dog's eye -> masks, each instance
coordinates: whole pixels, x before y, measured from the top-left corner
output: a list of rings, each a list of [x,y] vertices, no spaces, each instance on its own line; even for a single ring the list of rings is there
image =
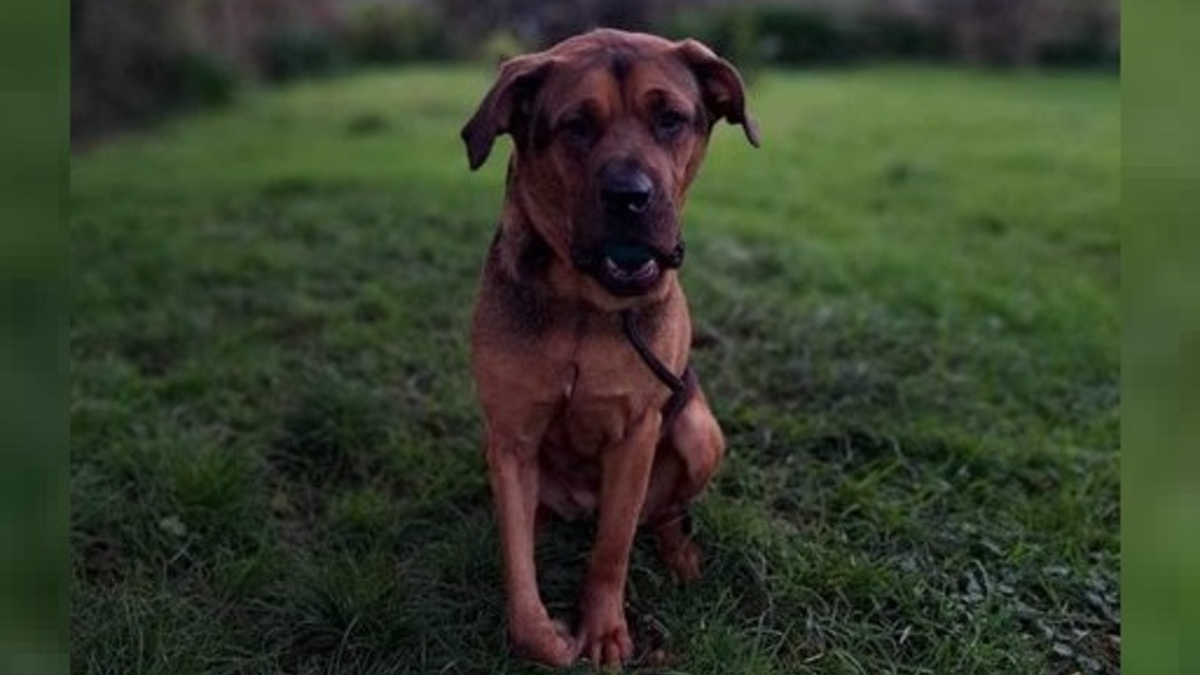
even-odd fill
[[[689,120],[687,116],[680,112],[672,110],[668,110],[659,114],[654,121],[654,132],[660,139],[664,140],[672,138],[676,135],[688,124]]]
[[[590,139],[592,132],[592,124],[589,118],[584,115],[576,115],[566,119],[560,123],[559,128],[560,132],[569,140],[576,142],[585,142]]]

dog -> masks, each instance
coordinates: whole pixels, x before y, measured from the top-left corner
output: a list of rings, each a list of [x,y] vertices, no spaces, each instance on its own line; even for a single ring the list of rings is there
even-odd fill
[[[683,258],[680,217],[688,190],[702,162],[712,126],[720,120],[741,126],[751,145],[758,146],[757,126],[746,110],[743,81],[735,68],[696,40],[671,41],[651,35],[605,29],[572,37],[545,51],[508,59],[462,133],[472,171],[484,164],[498,135],[508,134],[513,141],[499,226],[486,256],[474,308],[471,339],[472,367],[486,428],[486,457],[502,551],[509,638],[516,649],[534,662],[565,667],[583,657],[600,666],[619,666],[631,658],[633,647],[624,613],[624,592],[632,543],[639,524],[652,529],[660,556],[673,576],[687,582],[700,574],[700,551],[687,529],[686,508],[711,479],[725,452],[723,434],[688,363],[692,336],[688,306],[677,273]],[[549,615],[539,595],[534,556],[536,523],[545,510],[570,520],[595,514],[597,525],[580,601],[580,625],[575,633]]]

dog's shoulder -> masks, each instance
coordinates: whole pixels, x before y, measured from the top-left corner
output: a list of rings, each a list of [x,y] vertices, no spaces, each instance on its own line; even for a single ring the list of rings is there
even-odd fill
[[[516,232],[497,228],[485,261],[479,293],[476,315],[477,330],[482,328],[523,340],[535,338],[546,333],[553,323],[555,310],[548,286],[548,271],[553,255],[548,244],[535,233],[527,230]]]

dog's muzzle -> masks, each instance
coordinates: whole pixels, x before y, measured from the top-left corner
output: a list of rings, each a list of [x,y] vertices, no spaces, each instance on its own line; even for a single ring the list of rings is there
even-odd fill
[[[572,250],[572,262],[576,269],[593,277],[610,292],[619,296],[634,296],[644,294],[652,289],[667,270],[679,268],[682,264],[684,256],[684,245],[682,241],[669,251],[663,251],[642,243],[619,241],[612,241],[593,248]]]

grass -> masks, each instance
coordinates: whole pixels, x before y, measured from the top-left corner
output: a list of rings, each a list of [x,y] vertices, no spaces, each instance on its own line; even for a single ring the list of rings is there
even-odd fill
[[[688,588],[673,587],[645,541],[636,548],[627,607],[643,672],[734,673],[1113,673],[1119,672],[1118,545],[1118,85],[1106,77],[875,68],[845,73],[762,74],[750,95],[765,147],[752,151],[733,127],[719,127],[686,213],[690,252],[684,276],[697,322],[696,362],[729,439],[729,458],[696,514],[707,555],[705,579]],[[511,653],[505,641],[499,565],[467,359],[466,324],[478,270],[502,200],[503,160],[471,175],[456,133],[487,86],[486,74],[472,69],[413,69],[264,92],[229,112],[196,117],[91,149],[73,160],[71,193],[74,276],[70,347],[72,361],[73,671],[80,673],[539,673]],[[540,580],[552,612],[571,617],[587,552],[588,526],[555,525],[539,544]]]

